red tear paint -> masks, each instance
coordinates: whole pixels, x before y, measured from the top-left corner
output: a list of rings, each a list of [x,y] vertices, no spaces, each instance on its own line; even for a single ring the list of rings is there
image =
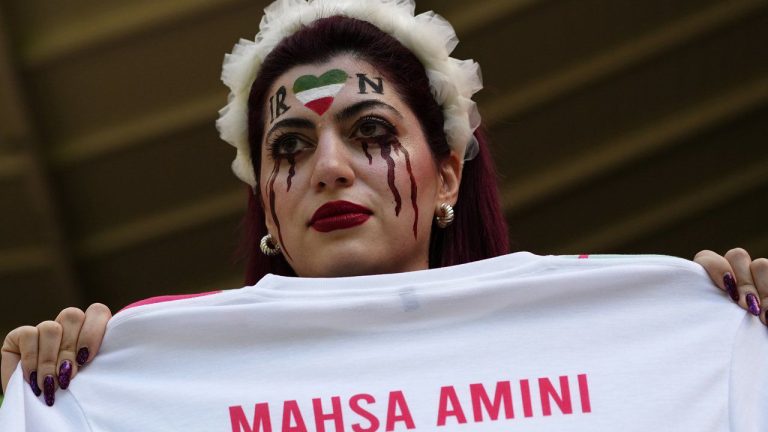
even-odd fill
[[[398,217],[402,205],[401,196],[395,182],[395,173],[396,163],[390,154],[393,149],[398,157],[402,151],[406,164],[406,169],[409,176],[411,188],[411,202],[414,212],[414,217],[413,228],[414,238],[417,238],[418,216],[417,191],[417,186],[413,172],[408,151],[402,145],[397,139],[391,136],[381,136],[383,137],[373,138],[379,146],[381,151],[381,156],[386,162],[388,167],[387,176],[387,181],[396,203],[395,212]],[[369,164],[372,163],[372,158],[368,152],[369,142],[361,139],[359,141],[366,155],[369,159]]]
[[[413,173],[411,165],[408,151],[396,140],[394,140],[393,145],[397,152],[398,149],[402,151],[405,157],[406,164],[406,168],[409,175],[411,187],[411,200],[412,206],[414,210],[415,215],[413,225],[413,230],[414,238],[417,238],[418,209],[417,200],[417,187]]]
[[[295,169],[296,165],[295,154],[291,154],[286,156],[286,158],[288,161],[290,165],[288,174],[287,179],[287,192],[291,190],[290,189],[292,184],[292,179],[295,174]]]
[[[384,143],[380,146],[381,156],[386,162],[388,166],[387,178],[388,184],[396,202],[395,211],[396,216],[398,216],[401,209],[401,197],[395,183],[395,163],[391,156],[391,147],[390,143]]]
[[[368,150],[369,145],[368,142],[364,141],[361,142],[363,151],[368,159],[369,165],[372,165],[372,157]]]
[[[268,183],[269,199],[270,211],[278,231],[278,236],[281,248],[289,258],[292,258],[286,247],[282,237],[280,223],[275,210],[275,198],[274,184],[278,174],[281,161],[278,157],[274,162],[274,166],[269,178]]]

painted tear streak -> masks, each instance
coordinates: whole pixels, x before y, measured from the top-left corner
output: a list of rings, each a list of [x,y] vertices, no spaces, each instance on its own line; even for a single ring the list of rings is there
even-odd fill
[[[409,175],[411,188],[411,201],[415,216],[413,224],[413,230],[414,238],[417,238],[418,211],[417,198],[417,187],[415,179],[413,173],[408,152],[399,142],[395,141],[394,148],[402,151],[405,157],[406,164],[406,168]]]
[[[373,160],[371,154],[370,154],[368,149],[369,147],[369,145],[367,141],[362,141],[362,147],[363,151],[367,158],[370,166],[371,165]]]
[[[269,201],[270,211],[278,231],[278,236],[281,248],[289,258],[292,258],[283,241],[279,219],[276,214],[275,207],[275,195],[274,184],[278,174],[281,161],[280,159],[275,159],[274,166],[267,183],[268,183]]]
[[[411,204],[414,211],[414,219],[412,228],[415,239],[418,234],[418,220],[419,214],[417,200],[417,186],[412,167],[409,154],[405,147],[398,141],[392,138],[387,139],[386,137],[377,140],[381,151],[381,158],[386,161],[388,167],[387,174],[387,182],[395,201],[395,213],[398,217],[402,206],[402,201],[401,196],[395,182],[395,172],[396,164],[391,154],[392,150],[399,156],[402,151],[406,164],[406,169],[409,175],[410,185]],[[360,141],[367,153],[368,142],[361,139]]]
[[[395,163],[391,156],[391,147],[387,144],[383,144],[385,145],[381,145],[381,157],[386,161],[388,168],[387,175],[387,179],[389,187],[392,193],[396,203],[395,210],[396,217],[398,216],[401,209],[401,197],[399,192],[395,184]]]
[[[296,170],[295,172],[296,164],[295,155],[291,154],[292,155],[287,155],[286,158],[288,161],[290,165],[287,178],[287,192],[290,191],[292,183],[292,178],[294,177]]]

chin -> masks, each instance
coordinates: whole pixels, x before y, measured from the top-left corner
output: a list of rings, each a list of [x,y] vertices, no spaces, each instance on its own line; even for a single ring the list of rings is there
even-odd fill
[[[309,241],[304,243],[304,248],[300,256],[294,254],[295,262],[305,264],[300,266],[292,264],[298,275],[305,277],[342,277],[397,273],[428,268],[428,252],[426,244],[421,252],[411,244],[394,244],[382,241],[381,236],[361,235],[367,233],[359,233],[353,236],[344,236],[339,234],[354,234],[343,232],[318,241]]]
[[[428,268],[426,261],[423,266],[419,265],[409,265],[408,261],[404,261],[401,256],[385,257],[378,257],[356,253],[346,253],[341,256],[330,257],[330,254],[324,255],[324,259],[313,262],[311,268],[306,268],[306,272],[299,272],[298,274],[303,277],[324,277],[331,278],[395,273]]]
[[[379,264],[371,262],[365,262],[369,260],[335,259],[329,262],[319,263],[315,269],[309,271],[309,277],[344,277],[370,275],[396,272],[384,268]]]

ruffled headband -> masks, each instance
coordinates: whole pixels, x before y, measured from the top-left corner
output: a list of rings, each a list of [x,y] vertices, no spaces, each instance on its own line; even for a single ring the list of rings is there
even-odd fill
[[[253,41],[241,39],[223,61],[222,80],[230,89],[227,105],[220,110],[216,126],[222,139],[236,148],[237,152],[232,168],[237,177],[252,186],[256,185],[248,141],[248,99],[251,87],[265,58],[282,40],[318,19],[340,15],[369,22],[396,39],[417,56],[425,68],[433,97],[443,110],[445,131],[448,143],[452,149],[466,160],[474,158],[478,152],[478,144],[473,135],[481,120],[477,107],[471,97],[483,87],[479,65],[472,60],[459,60],[449,56],[459,41],[451,24],[432,11],[415,15],[415,0],[277,0],[266,8],[260,24],[260,30]]]

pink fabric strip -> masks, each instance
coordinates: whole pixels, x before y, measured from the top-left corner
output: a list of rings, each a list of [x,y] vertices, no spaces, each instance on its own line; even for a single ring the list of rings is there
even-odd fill
[[[135,307],[150,304],[159,303],[178,300],[203,296],[217,294],[223,291],[220,290],[207,292],[191,294],[173,295],[169,295],[157,296],[138,301],[130,304],[120,310],[121,311],[129,309]]]

